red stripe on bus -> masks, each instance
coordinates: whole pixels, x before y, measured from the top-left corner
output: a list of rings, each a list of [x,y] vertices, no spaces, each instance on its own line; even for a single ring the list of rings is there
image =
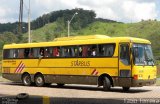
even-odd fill
[[[95,75],[99,74],[98,73],[98,71],[96,71]]]
[[[97,69],[94,69],[91,74],[92,76],[96,70]]]
[[[15,74],[19,68],[20,64],[21,66],[22,61],[21,61],[15,71]]]
[[[21,69],[23,67],[23,63],[21,63],[21,64],[17,70],[16,72],[18,73]]]
[[[21,73],[25,67],[24,63],[22,67],[20,71],[19,69],[19,73]]]

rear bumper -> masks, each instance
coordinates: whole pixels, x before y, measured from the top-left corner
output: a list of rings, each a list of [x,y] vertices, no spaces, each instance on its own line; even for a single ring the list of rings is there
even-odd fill
[[[136,80],[132,78],[116,78],[118,79],[114,80],[114,86],[118,86],[129,87],[139,87],[152,85],[156,83],[156,79],[140,80]]]
[[[21,74],[13,74],[3,73],[2,76],[3,78],[16,82],[21,82]]]

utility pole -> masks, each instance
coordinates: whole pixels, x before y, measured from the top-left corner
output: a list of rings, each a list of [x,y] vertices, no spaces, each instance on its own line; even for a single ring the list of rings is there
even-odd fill
[[[30,18],[30,0],[29,0],[29,4],[28,15],[28,43],[31,43],[31,31]]]
[[[20,36],[22,32],[22,29],[23,25],[22,27],[23,19],[23,0],[20,0],[20,4],[19,15],[19,19],[18,32]]]

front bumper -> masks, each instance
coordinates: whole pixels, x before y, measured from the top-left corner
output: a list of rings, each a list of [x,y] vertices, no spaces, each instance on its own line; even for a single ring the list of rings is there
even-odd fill
[[[156,83],[156,79],[140,80],[136,80],[132,78],[116,78],[118,79],[114,79],[114,86],[118,86],[129,87],[139,87],[152,85]]]

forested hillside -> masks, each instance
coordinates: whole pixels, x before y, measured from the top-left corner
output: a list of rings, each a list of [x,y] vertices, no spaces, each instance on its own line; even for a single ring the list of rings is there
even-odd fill
[[[112,37],[117,36],[127,36],[143,38],[148,39],[152,42],[152,45],[154,53],[157,59],[160,57],[160,22],[155,20],[149,20],[143,21],[136,23],[122,23],[111,20],[105,19],[97,19],[94,11],[79,9],[75,9],[71,10],[66,10],[54,11],[48,14],[45,14],[35,20],[33,20],[31,24],[32,30],[31,29],[32,42],[48,41],[52,41],[54,38],[59,37],[67,36],[67,20],[70,20],[74,13],[78,11],[78,13],[74,18],[71,23],[71,34],[72,36],[79,35],[83,35],[102,34],[107,35]],[[0,23],[0,34],[1,32],[0,39],[0,47],[2,50],[2,46],[7,43],[20,43],[27,42],[27,33],[25,33],[27,30],[27,24],[25,23],[23,24],[25,27],[23,31],[23,36],[21,36],[17,35],[16,27],[17,23],[15,23],[8,25],[10,23],[6,24],[3,24],[2,28]]]
[[[107,35],[112,37],[123,36],[128,36],[142,38],[150,40],[152,42],[153,52],[154,50],[154,54],[158,59],[160,56],[160,22],[148,20],[149,21],[143,21],[136,23],[127,23],[105,22],[96,21],[92,23],[87,25],[87,27],[77,30],[73,29],[73,26],[71,29],[71,34],[72,36],[79,35],[87,35],[98,34],[102,34]],[[47,24],[43,27],[32,31],[32,42],[47,41],[51,41],[56,37],[60,37],[67,36],[67,27],[65,27],[65,24],[61,31],[56,31],[57,27],[62,26],[57,20],[56,22],[48,24]],[[24,38],[23,38],[27,43],[27,34],[28,33],[24,34]]]

